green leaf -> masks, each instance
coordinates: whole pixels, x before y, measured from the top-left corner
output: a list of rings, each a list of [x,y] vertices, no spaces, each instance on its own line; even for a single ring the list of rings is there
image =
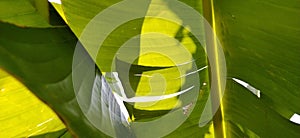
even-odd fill
[[[82,113],[75,98],[75,96],[72,84],[71,73],[72,61],[74,49],[77,39],[67,27],[43,28],[20,28],[10,24],[0,23],[1,32],[0,35],[0,63],[1,67],[13,74],[35,94],[43,101],[47,103],[50,107],[56,111],[56,112],[66,124],[73,135],[94,137],[97,136],[103,136],[103,134],[95,129],[86,119]]]
[[[6,22],[15,24],[19,26],[44,27],[48,27],[52,26],[48,23],[49,17],[48,4],[47,0],[1,0],[0,3],[0,20]]]
[[[201,45],[193,40],[193,35],[189,34],[189,31],[182,25],[159,19],[143,18],[133,20],[116,27],[108,36],[104,41],[100,51],[100,55],[96,59],[93,55],[98,50],[93,47],[98,45],[98,43],[93,43],[93,39],[82,39],[83,33],[90,33],[89,37],[99,33],[96,27],[90,32],[84,32],[89,22],[105,9],[118,2],[110,1],[111,2],[103,1],[99,2],[93,1],[87,1],[83,2],[79,1],[62,0],[62,9],[64,9],[64,15],[70,27],[80,40],[82,40],[83,45],[96,62],[102,73],[111,72],[112,60],[118,49],[131,38],[141,33],[155,32],[159,33],[163,33],[177,39],[179,41],[184,44],[185,48],[189,50],[189,52],[193,54],[199,68],[207,65],[204,51]],[[134,65],[141,66],[136,69],[131,65],[130,75],[140,74],[142,76],[135,80],[130,78],[130,84],[127,84],[127,80],[122,80],[122,76],[119,77],[125,86],[124,89],[128,91],[127,87],[134,86],[136,92],[133,94],[139,96],[148,95],[150,90],[149,85],[149,78],[145,77],[157,73],[162,74],[166,78],[171,78],[177,75],[171,67],[175,65],[167,59],[160,55],[150,54],[148,55],[140,55],[139,59],[132,64]],[[148,110],[168,110],[174,107],[177,100],[175,99],[168,99],[146,108],[143,104],[137,103],[132,107],[126,107],[128,108],[132,108],[134,117],[137,121],[145,120],[147,118],[152,118],[158,116],[154,114],[147,117],[145,116],[141,117],[140,115],[146,114]],[[199,98],[197,109],[191,118],[191,120],[184,124],[180,131],[185,131],[189,127],[193,126],[195,129],[185,135],[192,135],[202,128],[198,128],[198,122],[206,101],[207,99],[207,94],[203,94],[201,98]],[[162,42],[155,42],[155,37],[143,38],[143,37],[139,40],[138,48],[132,46],[126,51],[124,55],[120,54],[118,58],[123,62],[129,62],[132,57],[128,57],[138,49],[138,53],[142,53],[143,50],[153,46],[153,42],[158,43]],[[186,62],[191,58],[184,55],[179,55],[181,52],[173,47],[172,50],[173,42],[168,40],[162,43],[166,43],[169,47],[158,47],[159,49],[163,48],[167,49],[169,53],[172,53],[179,58],[174,61],[178,64]],[[160,14],[160,11],[155,9],[159,4],[154,2],[150,4],[149,8],[145,7],[138,7],[134,12],[139,12],[145,16],[147,14],[142,11],[147,11],[148,14]],[[180,88],[182,84],[177,84],[167,79],[168,85],[171,93],[177,92],[175,90]],[[167,8],[170,6],[167,2],[161,4],[160,10],[164,9],[165,14],[173,14],[176,16],[175,12]],[[201,2],[187,2],[196,9],[199,9]],[[207,82],[207,73],[201,75],[203,82]],[[152,67],[168,67],[165,69],[161,69],[149,68],[146,70],[145,66]],[[126,14],[131,11],[127,6],[127,9],[120,9]],[[161,88],[160,84],[154,84],[155,88]],[[108,18],[103,18],[102,21],[108,20]],[[113,14],[107,17],[113,18]],[[203,135],[203,133],[197,133],[197,135]],[[140,112],[137,109],[146,111]],[[83,13],[78,16],[78,12]],[[181,17],[175,17],[180,20]],[[156,93],[152,93],[150,94],[157,95]],[[146,71],[142,71],[144,67]],[[176,135],[181,132],[177,132]],[[183,104],[187,105],[188,103]]]
[[[298,85],[300,61],[299,50],[300,37],[299,1],[293,0],[283,1],[275,0],[259,1],[255,0],[247,1],[223,1],[217,0],[209,1],[212,5],[201,6],[201,1],[181,0],[200,12],[202,7],[207,17],[211,17],[211,22],[221,41],[226,56],[227,70],[228,76],[226,89],[221,108],[215,117],[213,124],[208,124],[200,129],[198,125],[206,101],[209,97],[209,90],[208,86],[201,85],[201,91],[196,103],[181,103],[175,97],[146,108],[143,104],[125,105],[129,111],[132,128],[128,129],[115,122],[113,130],[123,130],[116,133],[135,131],[136,136],[142,136],[151,130],[139,126],[136,122],[144,122],[157,119],[173,108],[175,113],[185,114],[181,106],[189,106],[195,104],[195,108],[187,120],[178,129],[167,136],[172,137],[178,136],[185,137],[195,136],[200,137],[210,132],[209,127],[214,126],[214,136],[243,137],[271,137],[278,136],[299,137],[299,125],[290,122],[289,118],[295,113],[300,113]],[[0,65],[21,80],[25,85],[59,114],[70,130],[72,134],[81,137],[95,137],[104,136],[84,114],[75,96],[74,91],[79,86],[73,84],[71,75],[73,53],[76,40],[72,33],[64,27],[44,28],[21,28],[0,22],[0,37]],[[183,24],[178,24],[159,19],[143,18],[132,20],[114,28],[107,38],[103,40],[101,55],[97,57],[99,43],[82,38],[84,34],[84,29],[93,17],[104,10],[120,1],[101,1],[89,0],[85,1],[63,0],[60,12],[74,33],[81,41],[87,52],[83,54],[92,56],[81,59],[79,63],[88,63],[94,69],[94,60],[103,76],[112,73],[112,61],[119,48],[131,38],[141,33],[156,31],[165,33],[180,42],[185,44],[187,51],[191,53],[199,68],[207,65],[206,56],[200,43],[196,42],[188,27]],[[149,47],[160,46],[161,41],[155,41],[155,36],[137,38],[133,41],[129,41],[129,55],[119,55],[118,59],[127,66],[129,66],[130,82],[120,74],[120,79],[124,84],[124,88],[130,96],[147,96],[150,88],[147,84],[152,80],[146,77],[159,73],[166,78],[173,78],[179,72],[188,72],[190,68],[174,69],[174,64],[167,57],[157,54],[142,55],[143,51]],[[141,15],[152,14],[167,14],[179,19],[189,16],[174,12],[172,8],[168,9],[170,5],[161,1],[148,1],[150,5],[133,9],[125,9],[124,14],[128,11],[138,11]],[[114,86],[108,92],[118,92],[117,85],[106,76],[107,82],[95,79],[91,79],[89,83],[80,81],[95,76],[94,72],[87,74],[83,71],[78,82],[83,84],[79,89],[93,84]],[[178,50],[167,47],[172,55],[178,55],[174,63],[182,63],[188,61],[192,57],[176,54]],[[92,92],[99,93],[103,90],[94,91],[92,89],[82,94],[87,101],[84,106],[94,108],[90,103]],[[174,85],[167,89],[168,93],[175,93],[177,89],[188,83],[171,82],[167,79],[169,83]],[[200,75],[200,82],[209,84],[208,70],[204,70]],[[245,81],[254,87],[245,88],[232,78]],[[161,129],[160,126],[153,125],[152,132],[166,132],[167,127]],[[262,96],[253,95],[252,91],[256,89],[260,90]],[[131,64],[132,56],[137,53],[140,57]],[[162,84],[153,83],[153,88],[162,89]],[[127,89],[132,86],[137,93],[131,93]],[[172,45],[175,41],[166,39],[165,43]],[[108,21],[114,19],[112,14],[110,18],[106,18],[101,21]],[[8,15],[16,16],[15,11],[10,11]],[[135,45],[140,46],[137,51],[133,51]],[[110,108],[119,113],[119,108]],[[10,23],[20,22],[18,18]],[[153,79],[161,80],[161,75]],[[221,123],[223,130],[218,132]],[[208,68],[213,71],[220,68]],[[209,61],[215,65],[219,62]],[[210,46],[210,40],[207,40],[208,46]],[[219,83],[219,87],[226,84]],[[5,21],[11,21],[4,17]],[[157,47],[158,50],[165,47]],[[79,64],[82,68],[85,64]],[[99,99],[93,102],[99,103]],[[220,115],[222,120],[218,121]],[[154,2],[163,2],[158,4]]]
[[[169,28],[172,30],[167,32],[173,37],[177,37],[179,41],[182,41],[182,43],[187,43],[189,47],[186,48],[190,50],[198,49],[193,54],[198,55],[201,60],[197,60],[197,64],[200,68],[206,65],[206,61],[204,52],[201,45],[197,44],[198,48],[194,48],[196,47],[193,40],[193,36],[189,34],[187,30],[178,25],[166,22],[165,26],[171,25],[176,26],[178,27],[173,28]],[[185,131],[190,128],[188,127],[192,127],[197,128],[192,132],[200,136],[203,136],[206,132],[208,128],[207,127],[203,128],[199,128],[197,119],[198,120],[201,112],[207,99],[207,88],[206,88],[202,90],[202,94],[198,101],[196,105],[197,110],[195,110],[192,114],[191,118],[188,118],[189,121],[186,121],[178,130],[182,131],[176,133],[180,133]],[[75,2],[70,3],[65,7],[64,8],[65,1],[63,1],[63,6],[62,8],[66,11],[65,14],[68,21],[67,21],[77,36],[80,32],[80,28],[81,28],[81,30],[83,25],[84,27],[89,20],[83,19],[88,17],[92,17],[95,15],[90,15],[83,17],[82,21],[78,19],[78,15],[74,14],[74,10],[69,12],[67,6],[70,6],[75,3],[76,4]],[[115,43],[113,43],[113,39],[109,40],[108,38],[104,43],[105,44],[111,45],[113,44],[118,45],[124,43],[124,41],[133,36],[140,33],[142,31],[136,28],[132,30],[125,29],[127,30],[121,28],[124,26],[122,26],[118,28],[111,34],[112,36],[111,38],[115,38],[124,35],[125,37]],[[72,123],[76,122],[74,120],[78,119],[73,116],[69,115],[69,111],[61,111],[61,106],[58,107],[54,106],[52,107],[63,117],[68,116],[70,120],[69,122],[67,120],[67,124],[71,129],[72,130],[78,130],[74,132],[79,136],[83,136],[84,131],[85,132],[89,132],[89,134],[93,135],[96,133],[102,134],[99,132],[95,132],[91,133],[91,130],[87,129],[86,130],[77,128],[73,128],[76,126],[74,125],[68,125],[68,123]],[[129,28],[133,26],[138,27],[142,27],[142,23],[143,19],[139,20],[140,19],[136,20],[131,23],[126,23],[123,28]],[[36,94],[42,97],[51,105],[54,101],[60,103],[60,101],[59,100],[54,98],[52,99],[49,98],[49,95],[44,92],[43,94],[39,93]],[[36,90],[34,91],[41,91],[44,89],[42,88],[38,88],[42,86],[37,85],[33,84],[30,84],[29,88],[35,88]],[[65,93],[59,94],[60,96],[62,95],[66,97],[64,98],[70,98],[65,95],[71,95],[70,91],[72,90],[68,89],[64,89]],[[52,76],[47,76],[47,77],[63,76],[61,75],[65,72],[63,71],[55,71],[55,73],[59,73],[61,74],[56,74]],[[203,78],[203,82],[207,82],[207,74],[205,71],[201,77]],[[170,65],[166,64],[165,60],[158,65],[160,66],[173,66],[172,64]],[[75,107],[76,112],[77,112],[81,114],[81,112],[76,109],[77,107],[73,105],[74,106],[68,107],[68,110],[72,109],[73,111]],[[170,101],[156,106],[161,108],[162,106],[167,105],[169,105],[165,103],[170,103]],[[83,5],[79,3],[71,8],[76,9],[76,5],[77,6],[79,7]],[[95,6],[98,3],[90,3],[86,2],[85,5],[88,4]],[[95,10],[96,11],[90,10],[88,10],[93,12],[97,11],[101,11],[100,7],[99,9]],[[181,110],[183,109],[178,109],[177,112],[185,113]],[[135,115],[138,119],[139,113],[135,113]],[[162,23],[165,21],[155,21],[158,23]],[[72,13],[73,12],[72,16],[68,17],[68,14]],[[197,133],[199,129],[203,132],[201,133]],[[148,29],[148,31],[152,31],[150,26]],[[142,81],[140,82],[144,83],[148,81],[146,80]],[[125,33],[119,33],[123,31],[121,30],[125,30]],[[191,103],[183,103],[183,105],[186,105]],[[99,5],[106,5],[103,2]],[[84,116],[82,114],[81,119],[84,119]],[[45,72],[47,72],[47,68],[44,68]],[[54,77],[52,81],[57,81]],[[149,118],[153,118],[155,116],[149,116]],[[83,8],[79,8],[77,9],[84,10],[84,8]],[[175,89],[179,89],[177,88],[173,88],[172,93]],[[148,24],[151,25],[151,21],[149,21]],[[168,73],[168,69],[167,71],[163,71],[163,72]],[[112,55],[112,52],[108,53],[108,54]],[[165,77],[170,77],[170,74]],[[144,77],[141,77],[141,80],[143,80]],[[184,57],[184,55],[180,56],[178,57]],[[103,62],[96,62],[100,64]],[[76,27],[72,26],[73,25],[77,25]],[[147,32],[147,28],[145,28],[146,32]],[[76,29],[79,29],[79,31],[76,31]],[[155,109],[152,106],[152,110]],[[190,136],[193,133],[189,133]],[[171,108],[169,107],[163,107],[166,108]],[[70,93],[66,94],[68,91]],[[113,3],[108,4],[112,5]],[[31,73],[33,72],[29,72],[27,73]],[[143,114],[144,110],[141,114]],[[147,26],[146,24],[144,27]],[[162,29],[164,26],[161,27]],[[146,65],[149,64],[148,62]],[[33,73],[32,75],[29,76],[33,76]],[[69,80],[66,81],[70,81],[70,78]],[[172,11],[169,12],[172,13]],[[77,12],[80,10],[76,11]],[[83,12],[78,12],[81,13]],[[143,44],[146,45],[148,44]],[[185,60],[181,61],[182,62]],[[154,73],[149,73],[152,74]],[[41,75],[43,74],[38,74]],[[66,120],[68,119],[63,119]]]
[[[72,138],[72,135],[65,129],[63,129],[61,130],[49,133],[39,135],[31,137],[29,138]]]
[[[300,57],[299,53],[300,49],[299,45],[300,43],[300,1],[296,0],[292,0],[284,1],[276,0],[258,1],[254,0],[246,1],[236,1],[230,0],[228,1],[214,0],[214,9],[216,29],[219,37],[225,49],[226,58],[228,69],[228,78],[226,91],[223,100],[225,107],[225,122],[229,121],[239,125],[241,128],[249,130],[261,137],[300,137],[300,126],[288,120],[295,113],[300,113],[299,96],[299,77]],[[232,80],[232,77],[245,81],[261,91],[261,98],[258,98],[247,89]],[[229,136],[235,132],[229,131]]]
[[[28,137],[41,134],[59,130],[65,128],[64,124],[61,121],[51,109],[47,105],[43,103],[34,95],[22,84],[12,76],[8,74],[1,69],[0,70],[0,120],[1,124],[0,129],[0,135],[3,137]]]

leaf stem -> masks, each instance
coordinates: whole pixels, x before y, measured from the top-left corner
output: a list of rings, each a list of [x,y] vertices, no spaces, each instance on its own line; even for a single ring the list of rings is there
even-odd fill
[[[219,61],[219,54],[217,48],[217,43],[215,22],[214,9],[214,5],[213,0],[204,0],[202,1],[203,5],[203,14],[205,18],[211,26],[213,30],[213,32],[206,31],[206,49],[208,54],[213,54],[214,58],[213,59],[209,59],[210,71],[210,79],[213,80],[217,80],[217,88],[211,88],[211,94],[212,108],[218,108],[218,109],[213,118],[214,133],[215,137],[220,138],[218,137],[225,138],[226,138],[225,129],[224,114],[223,109],[223,105],[221,101],[222,99],[221,94],[222,96],[222,91],[221,91],[224,84],[222,84],[220,80],[221,74],[220,66]],[[218,107],[219,105],[220,103],[220,107]]]

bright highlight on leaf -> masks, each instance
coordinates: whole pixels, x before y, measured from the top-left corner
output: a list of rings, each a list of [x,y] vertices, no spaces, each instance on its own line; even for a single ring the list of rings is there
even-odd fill
[[[61,0],[47,0],[50,2],[56,3],[57,4],[61,4]]]
[[[8,74],[1,69],[0,70],[0,123],[1,121],[0,130],[0,137],[27,137],[41,134],[56,131],[57,131],[66,127],[64,125],[52,110],[45,104],[41,101],[34,95],[22,84],[12,76]]]
[[[299,115],[295,113],[290,119],[290,121],[294,122],[295,123],[300,124],[300,115]]]
[[[259,90],[255,88],[249,84],[241,80],[234,78],[232,78],[233,80],[241,85],[246,88],[255,95],[259,98],[260,98],[260,90]]]

